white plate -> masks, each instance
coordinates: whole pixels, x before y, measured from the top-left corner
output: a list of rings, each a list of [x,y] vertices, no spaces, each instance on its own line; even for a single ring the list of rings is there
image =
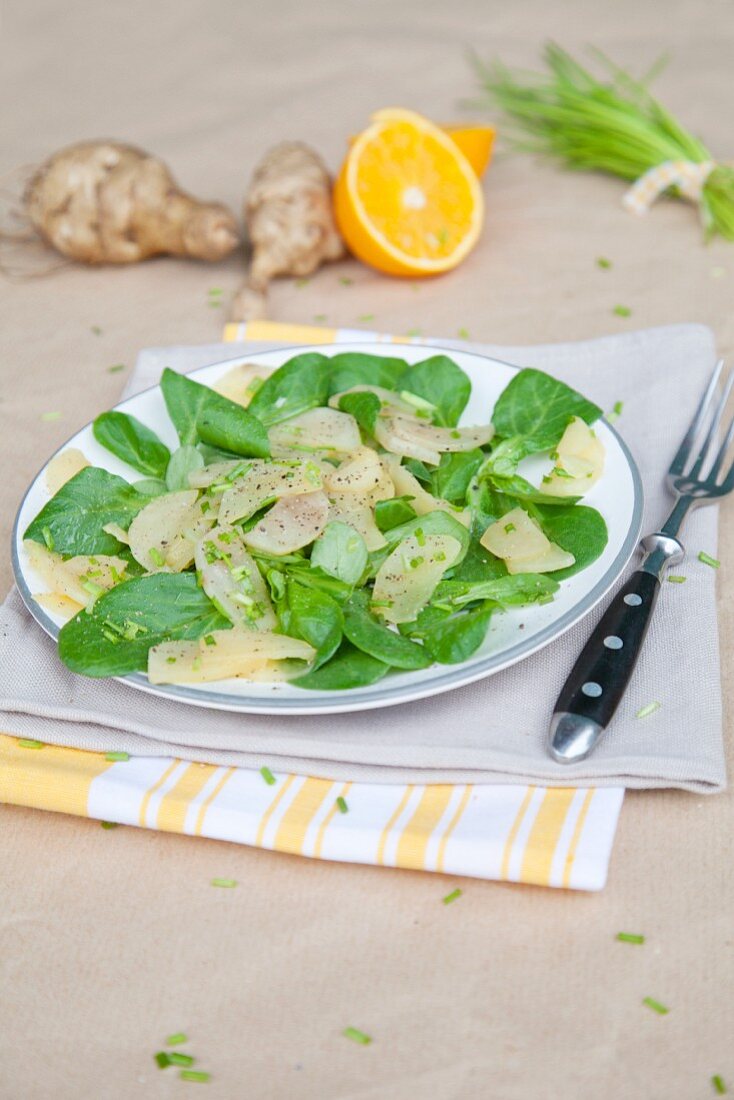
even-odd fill
[[[436,665],[424,670],[389,674],[383,681],[369,687],[333,692],[306,691],[286,683],[263,684],[232,680],[199,686],[153,686],[142,672],[119,678],[134,688],[194,705],[249,713],[306,714],[354,711],[408,702],[468,684],[516,663],[557,639],[600,601],[624,569],[639,540],[642,512],[642,491],[639,473],[625,444],[611,426],[602,420],[595,428],[606,450],[605,473],[584,500],[599,510],[606,520],[610,538],[602,556],[582,572],[563,581],[552,603],[514,609],[494,615],[483,647],[470,659],[460,665]],[[22,533],[48,499],[43,467],[29,488],[17,514],[13,537],[13,564],[18,588],[29,611],[48,634],[56,640],[62,623],[38,604],[32,595],[47,589],[30,567],[22,543]],[[320,351],[328,355],[348,350],[400,357],[414,363],[433,354],[447,354],[446,349],[423,346],[396,346],[367,343],[289,348],[241,357],[198,369],[190,375],[203,384],[211,384],[238,363],[251,362],[276,367],[303,351]],[[519,368],[473,353],[452,350],[449,354],[472,380],[472,395],[461,422],[485,424],[497,398]],[[155,430],[172,450],[179,444],[157,386],[122,402],[117,408],[131,414]],[[59,449],[79,448],[93,464],[133,481],[141,476],[98,444],[89,424]],[[547,464],[547,457],[524,460],[522,472],[537,483]]]

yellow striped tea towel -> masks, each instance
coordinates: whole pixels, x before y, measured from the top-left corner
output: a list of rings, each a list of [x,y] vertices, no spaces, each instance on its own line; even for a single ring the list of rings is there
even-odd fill
[[[161,757],[139,757],[83,751],[0,734],[0,801],[124,824],[240,843],[309,857],[573,889],[596,890],[603,888],[624,790],[618,788],[549,788],[515,785],[432,785],[349,783],[276,772],[201,764]]]

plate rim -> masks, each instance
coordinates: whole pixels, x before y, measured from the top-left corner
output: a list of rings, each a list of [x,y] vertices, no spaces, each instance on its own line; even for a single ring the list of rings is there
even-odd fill
[[[625,440],[603,415],[601,420],[613,436],[623,455],[632,476],[633,504],[630,525],[621,548],[604,574],[581,600],[558,619],[535,635],[531,642],[523,640],[495,655],[489,654],[470,668],[465,665],[437,666],[448,670],[415,688],[404,685],[386,689],[384,680],[374,685],[375,698],[350,699],[336,696],[331,703],[320,694],[298,700],[277,698],[257,700],[178,685],[152,685],[142,672],[110,678],[142,692],[201,708],[242,713],[298,716],[355,712],[410,703],[471,684],[503,670],[533,655],[567,632],[597,606],[618,580],[635,551],[641,534],[644,504],[644,490],[638,466]],[[25,579],[18,552],[20,519],[29,495],[52,460],[94,422],[90,421],[70,435],[44,462],[30,481],[17,508],[11,536],[11,565],[21,599],[34,620],[56,643],[61,629],[35,600]],[[373,344],[381,350],[394,346],[366,339],[334,343],[293,345],[287,344],[252,352],[253,356],[292,351],[294,356],[309,350],[338,349]],[[522,367],[485,353],[431,344],[413,345],[429,352],[464,354],[520,372]],[[203,365],[184,373],[193,377],[197,372],[240,362],[247,357],[246,353]],[[133,394],[112,406],[113,411],[122,410],[129,402],[160,388],[160,381]]]

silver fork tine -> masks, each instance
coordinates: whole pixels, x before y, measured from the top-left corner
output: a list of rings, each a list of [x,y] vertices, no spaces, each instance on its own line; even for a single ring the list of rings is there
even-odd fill
[[[669,468],[669,474],[675,476],[682,474],[694,443],[706,415],[723,367],[723,358],[717,362],[708,385],[686,434]]]
[[[734,372],[730,372],[722,395],[716,407],[705,439],[698,456],[688,476],[695,479],[699,474],[715,439],[719,428],[720,422],[734,383]],[[716,471],[712,469],[707,477],[714,478]]]
[[[718,495],[723,495],[730,492],[734,489],[734,461],[733,461],[718,491]],[[720,464],[724,454],[728,447],[734,439],[734,417],[729,426],[724,443],[716,459],[717,468]]]
[[[733,417],[728,428],[723,442],[720,447],[708,476],[710,480],[715,482],[727,453],[729,449],[734,441],[734,418]],[[734,376],[734,371],[729,380],[729,389],[731,389],[732,379]]]

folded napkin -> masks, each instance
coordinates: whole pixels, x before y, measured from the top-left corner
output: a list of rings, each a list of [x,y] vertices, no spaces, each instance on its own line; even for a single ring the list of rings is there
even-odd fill
[[[486,680],[431,699],[378,711],[324,717],[246,716],[201,710],[139,693],[122,684],[76,678],[59,664],[53,643],[34,625],[13,592],[0,612],[0,728],[47,743],[44,752],[20,751],[14,738],[0,738],[0,758],[10,791],[0,788],[0,799],[59,810],[66,777],[81,771],[84,777],[73,812],[234,840],[311,855],[591,889],[603,884],[623,787],[676,787],[705,792],[725,786],[713,570],[697,561],[697,550],[716,551],[716,509],[695,512],[686,528],[688,582],[666,590],[633,684],[614,724],[591,759],[570,768],[554,764],[544,749],[548,722],[556,695],[600,609],[546,650]],[[530,348],[469,347],[517,364],[538,366],[570,382],[605,407],[624,401],[621,429],[638,460],[647,493],[646,529],[658,526],[667,506],[661,478],[714,360],[713,337],[704,327],[687,324],[572,345]],[[192,348],[148,349],[141,354],[128,394],[154,384],[166,364],[180,371],[289,342],[345,342],[374,334],[261,325],[229,326],[225,337],[243,342]],[[638,708],[655,698],[663,707],[644,720],[635,718]],[[339,814],[335,799],[350,784],[349,814]],[[257,770],[265,764],[275,773],[277,784],[270,789]],[[111,749],[137,758],[113,764],[103,756]],[[207,778],[186,760],[211,765]],[[50,744],[93,751],[66,753]],[[365,816],[351,816],[356,798]]]

